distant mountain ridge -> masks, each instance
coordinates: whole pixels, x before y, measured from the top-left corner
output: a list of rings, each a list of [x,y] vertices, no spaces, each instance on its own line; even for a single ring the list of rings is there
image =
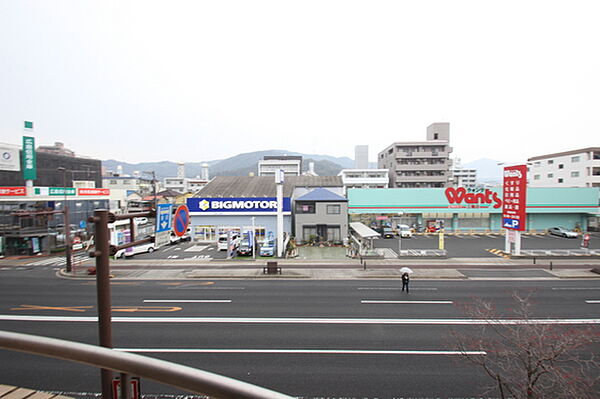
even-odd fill
[[[341,169],[353,168],[355,161],[347,157],[337,157],[315,154],[305,154],[282,150],[268,150],[241,154],[221,160],[207,161],[210,176],[246,176],[252,172],[256,174],[258,162],[266,156],[275,156],[286,155],[303,157],[303,169],[307,170],[310,162],[315,162],[315,171],[318,175],[325,176],[337,175]],[[102,161],[102,165],[108,170],[116,172],[118,166],[122,166],[124,175],[132,175],[136,171],[143,172],[154,171],[158,179],[177,176],[178,163],[170,161],[154,162],[147,162],[134,164],[111,159]],[[195,177],[201,175],[201,165],[206,162],[185,162],[185,177]]]

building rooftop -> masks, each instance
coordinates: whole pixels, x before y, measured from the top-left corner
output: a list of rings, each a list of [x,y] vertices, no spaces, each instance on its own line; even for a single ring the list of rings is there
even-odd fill
[[[203,197],[223,198],[224,197],[276,197],[276,185],[272,176],[217,176],[203,188],[199,195]],[[291,197],[295,188],[298,187],[314,188],[319,187],[343,187],[342,178],[338,176],[286,176],[283,185],[283,193],[284,197]]]
[[[528,158],[527,161],[532,161],[541,160],[545,159],[558,157],[563,156],[574,155],[589,152],[600,152],[600,147],[589,147],[585,148],[574,150],[563,152],[544,155]]]
[[[347,202],[346,198],[331,191],[324,188],[316,188],[311,191],[303,195],[296,199],[296,201],[317,201],[338,202]]]

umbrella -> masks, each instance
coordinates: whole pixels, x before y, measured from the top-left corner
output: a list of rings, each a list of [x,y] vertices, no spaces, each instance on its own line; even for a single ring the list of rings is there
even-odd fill
[[[413,270],[408,267],[403,267],[400,269],[400,273],[404,274],[405,273],[411,274],[414,273]]]

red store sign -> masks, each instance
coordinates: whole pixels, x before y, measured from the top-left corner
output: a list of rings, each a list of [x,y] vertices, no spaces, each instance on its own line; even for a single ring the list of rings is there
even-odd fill
[[[523,232],[526,228],[526,202],[527,180],[527,165],[517,165],[504,168],[503,191],[502,227]]]
[[[0,187],[0,196],[26,196],[26,187]]]
[[[83,196],[87,195],[91,196],[106,195],[106,196],[110,195],[110,189],[102,188],[79,188],[78,191],[78,195]]]
[[[449,208],[475,208],[486,207],[493,204],[493,208],[500,208],[502,205],[502,201],[499,197],[498,194],[488,189],[483,192],[476,193],[467,191],[467,189],[463,187],[457,188],[446,188],[445,193],[446,197],[450,205]]]

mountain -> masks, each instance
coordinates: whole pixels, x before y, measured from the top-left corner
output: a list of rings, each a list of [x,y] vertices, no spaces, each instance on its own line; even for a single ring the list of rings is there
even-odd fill
[[[207,162],[209,166],[209,176],[246,176],[252,172],[256,174],[258,162],[265,156],[290,155],[303,157],[303,167],[306,171],[311,161],[315,163],[315,171],[318,175],[325,176],[337,175],[341,169],[352,168],[354,164],[353,160],[347,157],[334,157],[326,155],[306,154],[281,150],[267,150],[240,154],[226,159]],[[116,172],[118,166],[122,166],[124,175],[131,175],[136,171],[154,171],[158,179],[177,176],[177,163],[169,161],[139,163],[133,164],[110,159],[102,161],[102,165],[108,170]],[[201,174],[201,165],[205,162],[185,162],[185,177],[195,177]]]

